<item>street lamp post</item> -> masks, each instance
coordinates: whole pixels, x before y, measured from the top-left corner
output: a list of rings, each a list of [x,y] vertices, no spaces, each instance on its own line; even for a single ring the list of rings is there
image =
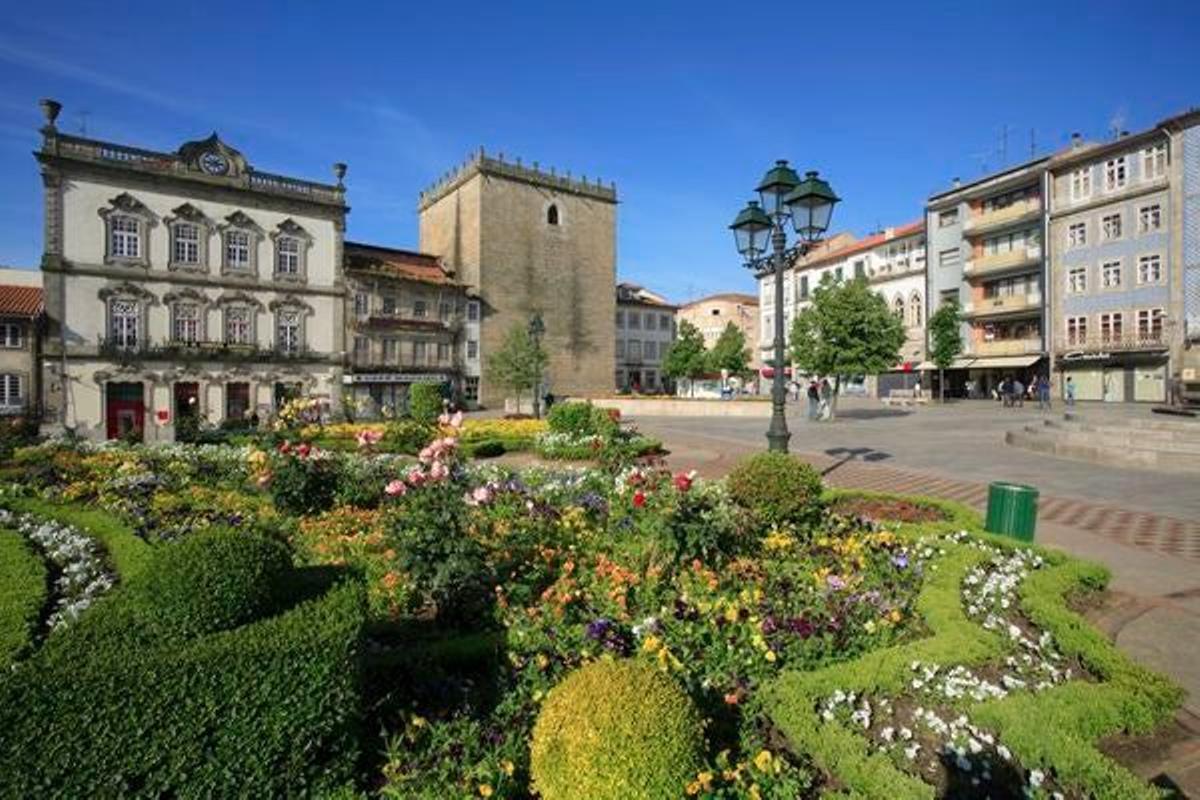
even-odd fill
[[[834,206],[840,199],[816,171],[808,171],[802,181],[784,160],[779,160],[766,174],[757,189],[761,201],[750,201],[730,226],[734,233],[737,250],[745,259],[745,266],[760,276],[773,273],[775,302],[773,352],[772,418],[766,435],[770,451],[787,453],[790,436],[786,421],[786,388],[784,378],[785,342],[783,304],[783,276],[787,265],[806,254],[827,230]],[[790,220],[798,239],[790,249],[787,245],[786,224]],[[772,252],[766,253],[768,241]]]
[[[539,396],[542,380],[541,370],[540,347],[542,337],[545,331],[544,321],[540,312],[535,312],[529,321],[528,332],[534,347],[534,358],[536,367],[533,391],[533,409],[535,418],[540,419],[540,400]]]

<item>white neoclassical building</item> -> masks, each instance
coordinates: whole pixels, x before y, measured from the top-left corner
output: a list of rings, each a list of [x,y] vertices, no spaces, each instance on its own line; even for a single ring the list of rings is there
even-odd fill
[[[172,440],[178,419],[192,415],[212,423],[265,415],[296,393],[326,398],[332,408],[339,404],[345,348],[342,254],[345,224],[344,165],[335,165],[336,186],[260,172],[216,136],[185,144],[175,152],[160,152],[66,135],[55,127],[60,104],[43,100],[46,117],[39,159],[44,183],[45,242],[42,263],[47,323],[43,360],[44,414],[48,429],[71,428],[90,438],[142,437],[148,440]]]

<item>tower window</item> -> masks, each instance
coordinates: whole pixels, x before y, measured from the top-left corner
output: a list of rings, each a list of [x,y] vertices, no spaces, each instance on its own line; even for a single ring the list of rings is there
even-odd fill
[[[559,213],[556,205],[553,204],[549,206],[547,213],[547,224],[555,226],[559,225]]]

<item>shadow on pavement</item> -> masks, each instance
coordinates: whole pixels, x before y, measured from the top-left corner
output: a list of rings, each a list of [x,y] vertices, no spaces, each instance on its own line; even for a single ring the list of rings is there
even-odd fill
[[[855,460],[861,460],[865,462],[880,462],[892,458],[891,454],[868,447],[851,448],[839,447],[824,450],[824,454],[837,459],[834,463],[822,470],[822,476],[827,476],[843,465]]]

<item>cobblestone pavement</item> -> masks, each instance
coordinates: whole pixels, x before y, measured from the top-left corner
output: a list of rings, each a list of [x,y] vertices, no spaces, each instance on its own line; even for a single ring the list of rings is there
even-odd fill
[[[1031,454],[1003,444],[1003,431],[1040,417],[1036,409],[997,414],[991,405],[954,409],[923,409],[907,414],[880,413],[861,404],[848,410],[847,417],[832,424],[790,420],[794,433],[792,451],[824,472],[828,483],[838,487],[930,495],[962,502],[982,510],[986,504],[988,481],[1001,479],[1033,484],[1040,489],[1039,521],[1075,528],[1137,549],[1200,561],[1200,482],[1193,476],[1137,471]],[[728,419],[646,418],[634,420],[643,431],[662,438],[671,453],[667,460],[677,468],[694,469],[711,478],[723,475],[743,456],[763,449],[766,420]],[[1097,408],[1096,415],[1123,413]]]

